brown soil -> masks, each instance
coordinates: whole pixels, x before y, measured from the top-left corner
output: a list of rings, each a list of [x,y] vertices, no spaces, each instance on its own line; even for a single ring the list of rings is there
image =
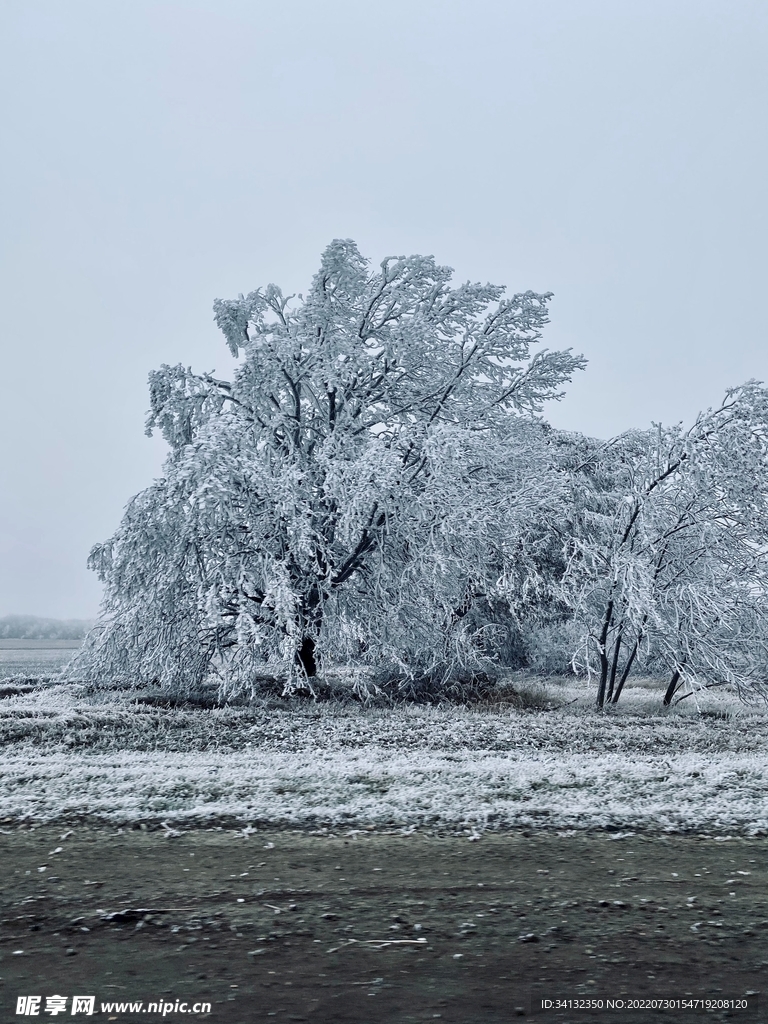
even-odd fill
[[[611,842],[609,834],[560,837],[549,834],[487,835],[480,839],[363,833],[352,836],[260,831],[243,838],[231,831],[196,830],[168,839],[161,833],[78,826],[64,839],[65,827],[6,827],[0,838],[3,873],[0,936],[0,1002],[3,1020],[16,1020],[16,997],[29,994],[45,995],[92,994],[100,1020],[153,1020],[162,1015],[100,1011],[107,1001],[211,1001],[210,1021],[232,1024],[271,1020],[363,1024],[433,1021],[489,1024],[534,1016],[542,1021],[768,1020],[768,1002],[758,1006],[756,996],[768,969],[768,842],[764,840],[628,836]],[[541,1010],[540,999],[731,998],[748,998],[748,1010]]]

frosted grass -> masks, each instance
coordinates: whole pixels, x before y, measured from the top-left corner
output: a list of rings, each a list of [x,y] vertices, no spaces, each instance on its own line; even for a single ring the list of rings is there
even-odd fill
[[[620,755],[502,755],[481,751],[466,751],[463,756],[399,752],[374,748],[363,751],[202,753],[128,752],[119,755],[54,753],[4,758],[0,778],[0,813],[5,817],[45,820],[91,816],[118,824],[156,820],[175,824],[231,822],[301,827],[420,827],[458,829],[537,827],[576,829],[612,828],[672,832],[687,831],[768,835],[767,757],[741,754],[730,758],[688,754],[672,758],[645,757],[629,761]]]
[[[0,817],[33,820],[91,818],[122,825],[142,821],[175,825],[234,823],[294,827],[426,828],[451,831],[517,828],[604,829],[768,835],[768,714],[764,707],[744,708],[728,697],[705,695],[699,713],[691,699],[669,714],[660,712],[658,689],[638,687],[624,706],[599,716],[591,708],[592,695],[582,685],[536,683],[539,702],[553,698],[550,711],[401,706],[388,709],[305,702],[292,706],[167,710],[133,704],[121,697],[107,697],[97,704],[65,686],[48,687],[0,701]],[[559,708],[554,701],[574,699],[575,703]]]
[[[168,709],[132,703],[128,697],[107,693],[88,698],[74,688],[57,684],[0,700],[0,751],[21,743],[51,749],[61,744],[82,751],[163,750],[169,752],[257,750],[287,752],[380,748],[396,751],[515,751],[643,755],[680,753],[758,753],[768,750],[768,710],[765,706],[743,707],[732,696],[704,694],[697,707],[692,699],[669,711],[662,711],[659,689],[637,687],[618,708],[598,714],[594,711],[592,691],[583,684],[547,684],[534,681],[526,685],[539,710],[521,711],[509,706],[478,708],[406,705],[364,708],[352,703],[271,700],[245,707]]]

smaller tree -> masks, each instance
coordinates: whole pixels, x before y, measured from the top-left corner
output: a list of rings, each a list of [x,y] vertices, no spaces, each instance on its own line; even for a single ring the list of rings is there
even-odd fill
[[[667,664],[672,677],[663,702],[668,705],[683,683],[690,688],[730,684],[746,699],[767,694],[768,606],[768,392],[754,381],[728,392],[721,406],[700,415],[690,429],[660,427],[625,434],[604,445],[597,445],[572,475],[574,511],[566,546],[570,555],[562,589],[583,631],[582,665],[598,674],[597,703],[616,702],[644,647]]]

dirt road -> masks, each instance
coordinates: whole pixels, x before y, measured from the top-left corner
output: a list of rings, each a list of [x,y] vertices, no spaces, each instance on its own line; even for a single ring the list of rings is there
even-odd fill
[[[164,1017],[148,1006],[158,1001],[171,1019],[186,1019],[196,1003],[211,1002],[210,1013],[198,1016],[222,1024],[293,1021],[363,1024],[434,1021],[489,1024],[534,1017],[540,1021],[768,1020],[768,995],[758,1007],[756,995],[768,975],[768,842],[764,840],[592,835],[486,835],[480,839],[365,833],[337,836],[284,832],[191,831],[170,839],[160,831],[123,831],[82,826],[21,828],[7,822],[0,837],[3,870],[0,936],[0,1003],[3,1021],[15,1020],[18,996],[39,995],[43,1020],[47,995],[67,996],[67,1020],[73,994],[95,995],[95,1015],[104,1020],[150,1020]],[[630,999],[745,999],[748,1007],[728,1009],[627,1009]],[[603,1008],[542,1007],[541,999],[603,1001]],[[105,1004],[144,1001],[139,1012]],[[627,1005],[607,1008],[608,998]]]

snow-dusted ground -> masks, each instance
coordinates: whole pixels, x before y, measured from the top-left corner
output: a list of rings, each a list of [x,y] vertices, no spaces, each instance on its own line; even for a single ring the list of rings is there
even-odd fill
[[[532,709],[409,706],[363,708],[359,705],[294,701],[289,709],[274,700],[257,706],[172,710],[134,704],[118,694],[89,697],[61,684],[0,700],[0,818],[45,820],[90,816],[120,824],[135,822],[272,824],[297,827],[428,828],[454,831],[530,827],[703,832],[713,834],[768,834],[768,709],[743,707],[727,696],[709,695],[662,713],[658,687],[630,689],[619,708],[598,715],[592,708],[592,691],[581,684],[526,682]]]

